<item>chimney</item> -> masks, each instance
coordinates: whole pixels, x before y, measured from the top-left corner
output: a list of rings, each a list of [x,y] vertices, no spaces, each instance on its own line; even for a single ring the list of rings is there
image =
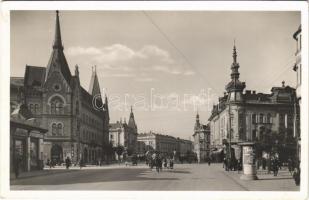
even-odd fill
[[[254,90],[253,89],[252,94],[256,94],[256,91]]]

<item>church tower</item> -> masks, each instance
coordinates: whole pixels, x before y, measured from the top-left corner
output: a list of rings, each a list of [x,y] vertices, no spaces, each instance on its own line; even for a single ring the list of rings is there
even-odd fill
[[[56,19],[55,32],[55,36],[53,44],[53,50],[49,61],[47,66],[45,80],[46,81],[51,77],[52,77],[53,72],[60,72],[60,73],[64,78],[66,80],[67,84],[70,84],[70,81],[72,76],[67,62],[63,51],[64,48],[62,44],[61,33],[60,28],[59,15],[59,11],[56,11]]]
[[[131,110],[129,119],[128,123],[128,127],[130,127],[136,130],[137,133],[137,126],[135,122],[133,110],[131,105]]]

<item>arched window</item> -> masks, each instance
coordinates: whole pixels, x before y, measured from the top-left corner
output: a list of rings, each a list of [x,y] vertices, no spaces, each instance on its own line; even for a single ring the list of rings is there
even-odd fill
[[[267,115],[266,121],[267,123],[271,123],[271,114],[269,112]]]
[[[63,133],[63,127],[61,123],[58,123],[57,128],[57,135],[62,135]]]
[[[54,122],[52,125],[52,134],[53,136],[57,134],[57,126]]]
[[[51,105],[51,113],[54,114],[63,114],[63,104],[64,104],[63,100],[59,97],[55,96],[57,97],[52,98],[51,103],[50,101]]]

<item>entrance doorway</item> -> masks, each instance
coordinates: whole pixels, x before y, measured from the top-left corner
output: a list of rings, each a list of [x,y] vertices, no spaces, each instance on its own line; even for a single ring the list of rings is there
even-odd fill
[[[63,151],[61,146],[57,144],[54,144],[51,149],[51,160],[56,164],[61,164],[63,161]]]

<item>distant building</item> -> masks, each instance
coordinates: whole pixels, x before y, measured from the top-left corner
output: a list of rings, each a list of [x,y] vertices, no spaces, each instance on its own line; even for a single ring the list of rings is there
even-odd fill
[[[192,153],[194,148],[193,143],[192,141],[184,139],[177,138],[177,145],[178,145],[176,149],[177,156],[181,156],[183,157],[187,156],[188,153]]]
[[[17,95],[21,102],[27,106],[38,122],[40,127],[48,130],[44,137],[43,150],[41,157],[45,162],[49,159],[53,160],[57,163],[62,163],[66,157],[70,157],[73,163],[77,163],[81,158],[86,163],[93,163],[101,159],[105,159],[105,154],[102,149],[108,142],[108,132],[109,116],[107,99],[105,96],[105,103],[100,98],[100,88],[95,68],[92,72],[91,82],[88,92],[80,84],[78,65],[75,66],[75,75],[71,74],[69,67],[64,54],[61,36],[59,16],[58,11],[56,15],[55,37],[52,47],[52,52],[47,67],[42,67],[26,65],[24,77],[12,78],[11,85],[18,81],[21,85]]]
[[[133,111],[131,107],[130,117],[129,118],[128,124],[126,121],[122,122],[122,120],[118,121],[115,123],[111,123],[109,127],[109,141],[112,143],[113,147],[122,146],[126,149],[125,150],[129,155],[136,152],[137,148],[137,126],[135,121]]]
[[[238,143],[246,141],[253,141],[259,143],[260,145],[268,148],[268,153],[273,146],[270,145],[281,145],[281,156],[286,157],[293,154],[295,150],[293,134],[294,125],[293,122],[295,95],[295,89],[285,85],[284,80],[281,87],[273,87],[270,94],[258,93],[254,91],[243,91],[245,87],[245,82],[239,81],[239,77],[236,48],[234,45],[233,56],[233,62],[231,68],[231,80],[226,86],[227,95],[225,92],[224,96],[219,98],[219,103],[214,105],[209,119],[211,136],[211,145],[217,148],[221,148],[228,147],[231,143],[231,152],[229,152],[229,148],[225,148],[226,155],[230,155],[239,159],[241,155],[241,149]]]
[[[151,132],[147,133],[144,133],[138,134],[138,152],[139,154],[143,154],[147,152],[148,151],[152,152],[154,151],[158,151],[163,154],[172,156],[173,155],[177,156],[184,155],[188,152],[192,152],[193,148],[193,146],[192,141],[173,137],[173,136],[159,134]]]
[[[196,153],[198,162],[204,162],[209,158],[210,154],[210,130],[209,125],[205,125],[201,124],[199,119],[199,115],[197,112],[196,119],[196,120],[194,128],[194,132],[193,136],[194,140],[193,144],[194,146],[194,152]]]

